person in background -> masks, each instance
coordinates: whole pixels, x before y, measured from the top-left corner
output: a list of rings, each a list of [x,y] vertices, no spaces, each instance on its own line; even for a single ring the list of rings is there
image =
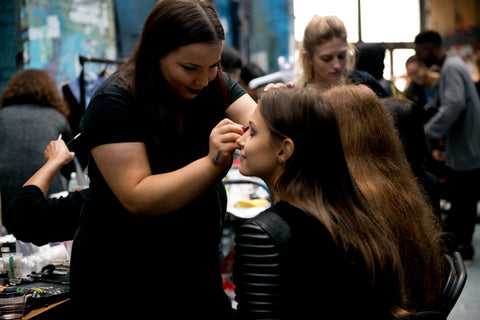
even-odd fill
[[[455,235],[459,250],[466,261],[472,259],[475,251],[472,245],[472,239],[477,218],[477,203],[480,198],[479,183],[480,177],[480,98],[466,65],[460,57],[447,55],[442,44],[442,39],[439,32],[428,30],[417,34],[414,43],[416,54],[428,67],[435,65],[440,66],[439,92],[440,104],[436,113],[425,125],[425,133],[429,139],[441,139],[445,141],[445,165],[447,169],[447,182],[451,206],[450,213],[446,222],[446,228]]]
[[[380,206],[367,195],[363,195],[356,182],[357,178],[351,174],[342,146],[341,130],[337,122],[335,108],[325,96],[317,94],[317,90],[302,87],[271,90],[265,93],[251,117],[248,131],[237,140],[241,153],[240,173],[249,176],[257,176],[266,182],[275,200],[275,205],[241,225],[237,231],[235,250],[234,277],[238,315],[238,319],[343,319],[354,318],[361,314],[368,315],[368,319],[389,319],[431,306],[440,291],[439,265],[435,255],[439,254],[438,231],[434,228],[426,230],[416,226],[420,217],[410,214],[402,217],[401,225],[389,221],[390,208],[388,204]],[[425,278],[413,284],[409,273],[420,270]],[[418,296],[412,292],[420,286],[422,297],[418,300],[410,300]],[[421,241],[403,242],[408,235]],[[318,157],[312,155],[312,148],[322,151]],[[407,262],[414,256],[417,266]],[[404,229],[409,230],[409,234],[398,236]],[[416,254],[406,257],[407,252]],[[418,204],[424,205],[422,197]],[[397,223],[401,218],[394,218]]]
[[[330,88],[325,94],[332,103],[339,123],[341,139],[349,169],[360,190],[372,207],[383,215],[390,225],[388,230],[393,230],[400,248],[401,258],[404,264],[408,299],[403,307],[407,310],[428,310],[437,303],[441,288],[443,269],[441,263],[442,255],[446,250],[443,243],[443,229],[426,195],[417,181],[405,154],[401,140],[396,130],[390,113],[374,92],[364,85],[341,85]]]
[[[138,46],[127,62],[103,82],[92,98],[80,125],[81,133],[90,154],[88,171],[91,184],[80,213],[80,222],[73,243],[71,265],[71,289],[73,306],[81,317],[128,319],[136,318],[229,319],[232,313],[230,300],[223,291],[220,271],[222,223],[226,208],[226,192],[221,180],[230,167],[237,138],[244,133],[242,128],[256,104],[240,85],[219,68],[225,34],[215,9],[208,0],[164,0],[156,5],[146,20]],[[100,288],[92,289],[92,279],[97,279]]]
[[[8,230],[19,240],[32,243],[39,246],[52,242],[59,242],[72,240],[79,225],[80,209],[84,202],[84,198],[88,190],[77,191],[70,193],[66,197],[54,198],[46,198],[48,189],[63,166],[71,162],[74,157],[74,153],[70,151],[62,139],[51,140],[44,152],[45,164],[31,177],[24,183],[23,187],[13,195],[4,215],[4,223]]]
[[[423,121],[425,124],[437,111],[439,100],[438,84],[439,82],[440,74],[437,72],[429,69],[422,60],[420,60],[416,54],[408,58],[405,64],[407,72],[410,82],[404,92],[405,96],[417,104],[421,108]]]
[[[393,81],[385,79],[383,75],[385,67],[384,61],[385,57],[385,48],[381,44],[367,43],[358,43],[357,46],[358,53],[357,55],[356,70],[365,71],[372,75],[378,82],[386,92],[387,96],[397,98],[402,98],[403,94],[401,92],[395,85]]]
[[[335,16],[321,16],[315,15],[308,24],[304,32],[304,36],[300,53],[300,59],[299,64],[301,69],[300,78],[296,81],[296,85],[300,86],[304,86],[308,84],[313,84],[324,90],[341,83],[360,83],[368,85],[380,97],[386,97],[387,93],[373,76],[365,72],[357,70],[353,70],[355,57],[353,56],[355,49],[347,43],[347,31],[342,20]]]
[[[262,77],[267,74],[261,68],[261,67],[254,63],[248,63],[242,67],[240,78],[239,82],[242,86],[252,98],[257,102],[263,92],[264,86],[259,86],[255,88],[250,88],[249,85],[250,81],[256,78]]]
[[[13,194],[22,187],[23,183],[37,171],[44,164],[43,151],[49,142],[60,134],[67,140],[73,138],[67,118],[69,110],[58,88],[46,71],[34,69],[17,71],[8,82],[0,98],[0,187],[2,198],[2,211],[4,213]],[[47,195],[67,190],[67,180],[73,168],[66,168],[62,175],[56,176],[49,189]]]
[[[224,71],[230,74],[231,77],[238,82],[240,82],[243,63],[241,55],[239,51],[233,47],[229,46],[225,46],[222,51],[221,60],[220,64],[223,70]]]
[[[407,59],[406,64],[406,68],[410,82],[404,92],[405,96],[420,107],[424,124],[428,122],[438,110],[439,100],[439,83],[440,73],[427,68],[424,62],[414,55]],[[445,181],[446,172],[445,165],[445,153],[444,155],[445,144],[443,140],[433,139],[426,137],[427,145],[427,152],[425,165],[427,169],[441,179],[441,181]]]

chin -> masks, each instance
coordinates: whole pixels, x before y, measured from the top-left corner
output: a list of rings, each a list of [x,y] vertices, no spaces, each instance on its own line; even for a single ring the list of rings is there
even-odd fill
[[[248,170],[244,170],[246,169],[241,166],[243,165],[240,165],[239,170],[240,173],[245,176],[250,176],[252,175],[248,173]]]

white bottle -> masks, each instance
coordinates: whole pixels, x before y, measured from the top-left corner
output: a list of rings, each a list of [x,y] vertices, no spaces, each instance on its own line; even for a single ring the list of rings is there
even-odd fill
[[[75,188],[78,184],[76,173],[77,172],[71,172],[70,179],[68,185],[68,190],[69,192],[73,192],[74,186]]]

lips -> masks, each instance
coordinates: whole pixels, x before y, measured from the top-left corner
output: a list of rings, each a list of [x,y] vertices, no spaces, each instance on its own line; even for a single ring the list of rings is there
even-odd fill
[[[192,93],[193,94],[197,95],[201,93],[202,89],[195,89],[187,87],[188,91]]]

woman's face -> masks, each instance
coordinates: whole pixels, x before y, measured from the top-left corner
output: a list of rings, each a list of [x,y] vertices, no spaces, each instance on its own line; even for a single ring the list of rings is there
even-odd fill
[[[312,55],[308,59],[309,62],[313,69],[313,82],[328,87],[337,83],[338,83],[342,76],[346,67],[347,61],[347,57],[349,48],[347,43],[342,39],[334,37],[334,38],[316,46]]]
[[[423,65],[416,62],[411,62],[406,65],[407,73],[411,80],[413,82],[419,85],[424,85],[425,83],[426,75],[428,71],[427,67]]]
[[[277,160],[277,156],[280,146],[273,142],[270,129],[267,126],[261,113],[257,107],[251,117],[249,124],[249,129],[237,141],[237,143],[240,147],[241,154],[239,170],[241,174],[248,176],[256,176],[262,179],[268,184],[272,181],[281,168],[281,164]]]
[[[180,47],[164,56],[160,58],[159,62],[160,72],[168,83],[172,91],[177,98],[184,100],[190,100],[196,98],[199,93],[209,84],[209,82],[215,79],[220,61],[222,49],[222,41],[214,43],[196,43]]]

